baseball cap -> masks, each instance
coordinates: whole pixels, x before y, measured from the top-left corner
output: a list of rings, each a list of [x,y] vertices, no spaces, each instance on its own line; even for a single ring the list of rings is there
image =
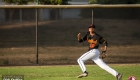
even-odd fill
[[[89,28],[95,28],[95,25],[94,24],[90,24]]]

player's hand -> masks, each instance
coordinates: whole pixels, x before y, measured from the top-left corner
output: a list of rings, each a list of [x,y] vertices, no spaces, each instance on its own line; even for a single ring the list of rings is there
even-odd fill
[[[77,36],[79,41],[81,38],[81,33],[77,33],[79,34]]]
[[[81,33],[78,33],[77,37],[81,37]]]

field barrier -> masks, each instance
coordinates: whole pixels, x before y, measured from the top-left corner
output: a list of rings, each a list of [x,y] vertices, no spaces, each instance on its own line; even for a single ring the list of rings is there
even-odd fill
[[[88,31],[88,27],[91,23],[95,24],[97,32],[101,35],[106,38],[109,44],[108,53],[107,51],[108,55],[104,62],[111,63],[139,63],[140,61],[139,56],[140,58],[140,40],[139,42],[140,36],[140,4],[126,4],[108,5],[92,4],[94,5],[88,4],[90,5],[0,5],[0,43],[0,65],[34,65],[38,64],[42,65],[69,64],[77,64],[77,59],[84,53],[88,50],[88,44],[85,42],[80,44],[77,40],[77,35],[80,31],[83,36]],[[85,63],[91,64],[94,62],[88,61]],[[100,50],[102,50],[102,44]]]

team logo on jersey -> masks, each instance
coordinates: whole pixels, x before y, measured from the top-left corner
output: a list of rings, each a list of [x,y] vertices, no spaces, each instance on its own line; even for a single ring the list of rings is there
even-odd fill
[[[130,80],[136,80],[136,77],[135,76],[131,76],[127,79]]]
[[[90,48],[94,48],[94,47],[97,42],[97,40],[91,39],[88,40],[88,41],[90,44]]]

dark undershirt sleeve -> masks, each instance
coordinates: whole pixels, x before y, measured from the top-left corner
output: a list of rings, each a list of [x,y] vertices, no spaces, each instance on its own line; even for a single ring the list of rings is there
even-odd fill
[[[107,40],[102,37],[101,37],[99,41],[101,45],[102,44],[105,44],[105,46],[108,46]]]

